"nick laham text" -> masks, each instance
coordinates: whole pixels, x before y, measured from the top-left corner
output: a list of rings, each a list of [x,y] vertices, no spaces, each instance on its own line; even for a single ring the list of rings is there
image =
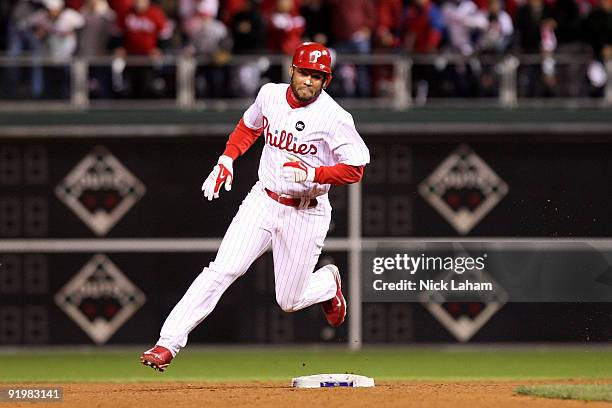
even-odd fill
[[[381,280],[375,280],[373,283],[374,290],[379,291],[457,291],[493,291],[493,284],[489,282],[474,282],[467,280],[450,280],[446,281],[442,280],[421,280],[417,282],[406,280],[402,280],[395,282],[385,282]]]

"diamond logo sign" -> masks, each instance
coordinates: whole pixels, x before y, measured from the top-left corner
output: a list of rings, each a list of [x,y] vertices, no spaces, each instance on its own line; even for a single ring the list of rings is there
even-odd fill
[[[508,186],[482,159],[466,145],[462,145],[445,159],[428,178],[419,185],[419,192],[425,200],[431,204],[460,234],[465,235],[492,209],[496,206],[509,190]]]
[[[104,236],[129,210],[144,194],[146,190],[145,186],[110,153],[106,148],[98,146],[77,165],[56,188],[56,195],[62,201],[87,225],[99,236]]]
[[[490,276],[484,270],[479,271],[470,271],[460,275],[450,270],[440,279],[449,283],[452,279],[456,282],[489,283],[496,289],[491,292],[465,291],[450,295],[446,292],[433,290],[420,293],[419,299],[423,305],[459,342],[468,342],[484,325],[508,300],[507,292]]]
[[[82,328],[96,344],[103,344],[146,302],[146,297],[118,268],[106,255],[97,254],[55,295],[55,303]]]

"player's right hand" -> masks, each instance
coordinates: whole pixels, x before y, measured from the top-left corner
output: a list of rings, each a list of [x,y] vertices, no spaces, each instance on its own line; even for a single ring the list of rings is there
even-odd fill
[[[220,189],[222,185],[225,185],[225,190],[230,192],[233,179],[233,159],[228,156],[222,155],[219,158],[217,163],[203,184],[201,188],[206,198],[210,201],[214,198],[218,198]]]

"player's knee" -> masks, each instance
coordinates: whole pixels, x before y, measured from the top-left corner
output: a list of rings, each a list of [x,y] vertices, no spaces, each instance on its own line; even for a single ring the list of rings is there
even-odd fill
[[[298,310],[292,307],[294,306],[286,305],[281,305],[281,310],[282,308],[283,312],[290,313],[292,313],[297,311]]]
[[[277,297],[277,302],[283,311],[289,313],[299,310],[297,306],[297,302],[292,299],[281,299]]]

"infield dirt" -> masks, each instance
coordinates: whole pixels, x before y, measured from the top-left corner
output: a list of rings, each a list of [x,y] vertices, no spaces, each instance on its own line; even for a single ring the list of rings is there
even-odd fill
[[[612,403],[557,400],[519,396],[512,392],[517,385],[543,383],[531,381],[517,382],[513,381],[451,382],[393,382],[387,381],[378,383],[375,388],[351,389],[293,389],[285,383],[274,382],[222,383],[193,382],[153,383],[74,383],[64,384],[64,402],[50,405],[38,403],[0,403],[0,407],[72,407],[76,408],[95,407],[165,408],[208,407],[264,407],[269,408],[304,407],[308,408],[331,407],[361,407],[376,408],[399,407],[452,408],[488,408],[525,407],[566,408],[579,407],[597,408],[601,407],[612,408]]]

